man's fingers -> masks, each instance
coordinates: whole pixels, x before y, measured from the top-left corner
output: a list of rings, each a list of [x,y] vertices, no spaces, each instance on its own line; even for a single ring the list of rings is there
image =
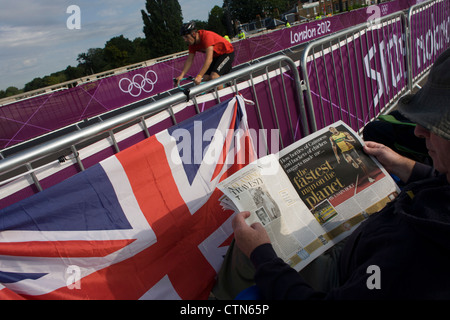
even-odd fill
[[[246,211],[242,212],[240,212],[236,214],[232,221],[232,228],[235,229],[243,224],[247,225],[246,224],[245,219],[249,217],[250,216],[250,212]]]
[[[364,141],[365,145],[371,148],[373,148],[382,146],[381,144],[373,141],[365,141],[365,143]]]
[[[257,231],[259,231],[263,229],[264,229],[264,228],[261,223],[257,222],[255,224],[254,222],[251,226],[251,228],[252,228]]]
[[[248,211],[245,211],[241,212],[243,217],[244,217],[245,220],[247,218],[252,214]]]

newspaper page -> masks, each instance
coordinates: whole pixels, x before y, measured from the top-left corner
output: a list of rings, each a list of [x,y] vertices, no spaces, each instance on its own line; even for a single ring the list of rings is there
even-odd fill
[[[315,233],[313,229],[320,229],[320,225],[316,228],[311,225],[318,224],[302,201],[278,162],[278,157],[274,155],[269,155],[248,165],[220,183],[218,187],[224,194],[220,200],[224,209],[230,209],[236,211],[250,211],[251,215],[246,221],[249,225],[259,221],[267,231],[277,255],[293,267],[299,270],[311,260],[310,255],[305,249],[312,242],[319,237],[321,232]]]
[[[377,160],[363,152],[363,142],[357,134],[341,120],[301,140],[301,144],[294,144],[279,152],[279,161],[297,192],[299,196],[323,228],[329,232],[346,222],[345,227],[354,224],[353,217],[361,215],[366,216],[378,211],[388,202],[394,199],[399,190],[394,181]]]
[[[376,160],[364,153],[362,149],[362,141],[356,133],[343,122],[339,121],[294,143],[277,154],[264,157],[250,164],[222,182],[219,187],[224,193],[221,203],[224,208],[239,211],[250,211],[251,215],[247,220],[248,225],[258,221],[266,228],[277,255],[295,269],[300,270],[322,253],[347,236],[369,215],[380,210],[388,202],[394,199],[400,190],[389,175]]]

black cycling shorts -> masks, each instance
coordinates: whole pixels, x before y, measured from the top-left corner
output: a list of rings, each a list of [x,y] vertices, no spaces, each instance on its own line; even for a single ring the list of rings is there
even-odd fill
[[[232,64],[234,60],[234,50],[233,52],[229,54],[225,54],[214,58],[209,68],[205,74],[209,76],[212,72],[216,72],[219,76],[226,74],[230,72],[232,68]]]

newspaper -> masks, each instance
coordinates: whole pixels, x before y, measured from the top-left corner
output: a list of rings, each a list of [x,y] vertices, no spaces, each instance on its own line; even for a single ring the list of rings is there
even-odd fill
[[[394,181],[377,160],[362,151],[363,142],[357,134],[341,120],[318,131],[294,143],[276,154],[272,154],[256,160],[220,183],[218,187],[224,194],[219,200],[224,209],[237,211],[250,211],[251,215],[246,221],[249,225],[259,221],[267,231],[277,255],[292,267],[298,271],[335,244],[345,238],[363,221],[395,198],[400,191]]]

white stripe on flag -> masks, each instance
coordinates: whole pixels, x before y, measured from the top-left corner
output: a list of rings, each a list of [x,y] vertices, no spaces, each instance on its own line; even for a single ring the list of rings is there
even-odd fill
[[[143,295],[139,300],[181,300],[181,298],[175,290],[168,276],[166,274],[162,279]]]

